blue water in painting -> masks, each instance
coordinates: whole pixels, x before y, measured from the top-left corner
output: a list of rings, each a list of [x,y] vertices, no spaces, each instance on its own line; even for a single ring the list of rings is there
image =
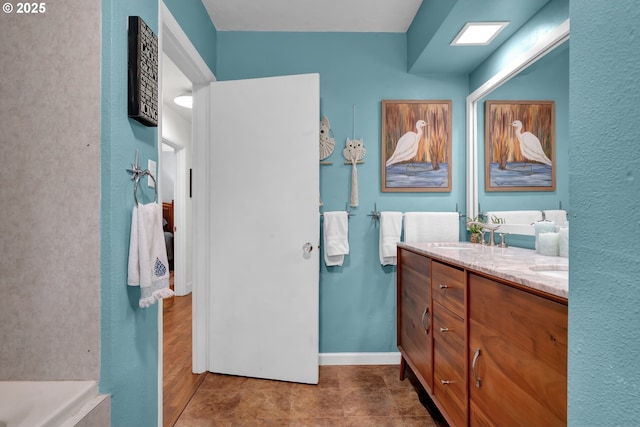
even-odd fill
[[[448,186],[448,163],[440,163],[440,170],[434,171],[430,162],[426,163],[410,163],[396,164],[386,167],[386,184],[387,188],[420,188],[424,187],[431,188],[442,188]]]
[[[514,162],[508,163],[505,170],[498,169],[498,163],[490,163],[490,186],[495,188],[500,187],[552,187],[552,167],[547,165],[535,163]]]

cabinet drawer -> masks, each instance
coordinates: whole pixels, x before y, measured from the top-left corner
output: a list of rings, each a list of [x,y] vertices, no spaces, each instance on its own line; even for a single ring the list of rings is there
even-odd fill
[[[456,427],[462,427],[467,425],[467,390],[464,367],[465,358],[463,353],[461,361],[459,355],[450,353],[445,345],[440,340],[434,340],[434,378],[433,385],[435,398],[439,401],[441,409],[445,412]]]
[[[431,262],[430,258],[406,250],[400,249],[398,263],[401,267],[402,271],[403,280],[414,280],[423,282],[426,290],[430,289],[426,286],[430,283],[431,267]]]
[[[433,306],[433,331],[434,339],[439,341],[455,357],[459,355],[461,364],[464,363],[464,359],[466,355],[464,347],[465,331],[465,323],[463,319],[445,308],[438,303],[434,301]]]
[[[456,314],[460,317],[464,319],[465,315],[464,301],[465,289],[464,271],[435,261],[432,261],[432,294],[433,300],[438,302],[443,306]]]

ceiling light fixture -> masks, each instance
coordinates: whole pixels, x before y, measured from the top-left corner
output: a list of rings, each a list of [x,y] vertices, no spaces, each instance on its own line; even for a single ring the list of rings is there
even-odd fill
[[[487,45],[510,23],[506,21],[504,22],[467,22],[461,30],[450,44],[452,46],[486,45]]]
[[[181,95],[174,98],[174,103],[180,106],[191,109],[192,108],[193,100],[192,96],[189,92],[185,94]]]

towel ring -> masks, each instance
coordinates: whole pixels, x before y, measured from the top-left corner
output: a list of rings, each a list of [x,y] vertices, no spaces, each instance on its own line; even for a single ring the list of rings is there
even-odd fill
[[[133,193],[136,206],[140,204],[139,203],[137,197],[137,193],[138,183],[141,176],[145,176],[146,175],[150,177],[154,183],[155,197],[154,201],[157,203],[158,199],[158,194],[157,183],[155,179],[148,169],[137,173],[134,179],[134,188]]]

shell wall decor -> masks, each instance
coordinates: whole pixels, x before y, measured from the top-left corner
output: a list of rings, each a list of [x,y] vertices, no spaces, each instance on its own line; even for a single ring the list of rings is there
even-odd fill
[[[330,122],[326,116],[323,116],[320,122],[319,154],[320,161],[327,158],[333,153],[335,145],[335,139],[331,137],[332,133],[330,126]]]

